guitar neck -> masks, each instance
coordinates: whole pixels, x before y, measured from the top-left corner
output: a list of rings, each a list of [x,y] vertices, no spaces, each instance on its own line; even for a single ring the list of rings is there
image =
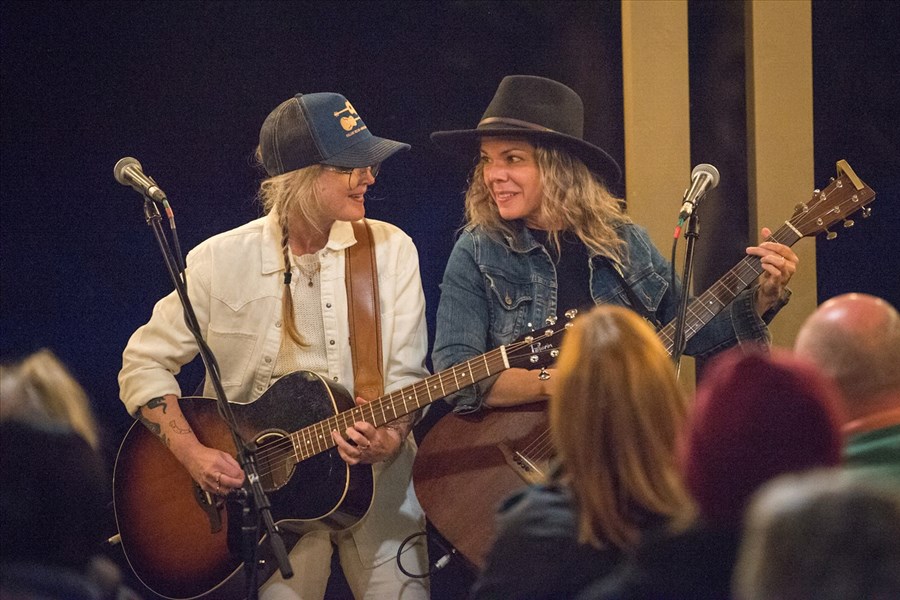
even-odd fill
[[[343,412],[290,434],[298,462],[336,446],[331,436],[331,430],[342,432],[358,421],[365,421],[377,427],[406,415],[477,382],[508,369],[509,365],[505,345],[410,385],[387,394],[373,401]]]
[[[688,304],[686,308],[686,320],[684,329],[685,343],[689,340],[756,279],[763,270],[759,257],[747,255],[707,290]],[[785,222],[781,228],[770,236],[769,240],[791,246],[804,236],[789,222]],[[657,333],[670,355],[674,351],[675,325],[674,319]]]

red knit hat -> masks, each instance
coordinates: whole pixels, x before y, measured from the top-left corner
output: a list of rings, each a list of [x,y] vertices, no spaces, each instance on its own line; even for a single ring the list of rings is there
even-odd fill
[[[739,523],[750,496],[761,485],[779,474],[839,464],[842,450],[839,402],[835,388],[814,366],[784,352],[743,354],[739,349],[725,353],[711,365],[699,386],[683,450],[683,463],[687,486],[698,503],[702,516],[709,521],[732,524]]]

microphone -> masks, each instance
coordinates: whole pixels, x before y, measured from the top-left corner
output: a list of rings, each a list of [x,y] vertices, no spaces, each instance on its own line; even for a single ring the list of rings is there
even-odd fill
[[[158,186],[152,178],[144,174],[141,164],[135,158],[129,157],[123,157],[114,165],[114,177],[120,184],[131,187],[142,194],[158,202],[163,203],[167,201],[166,194]]]
[[[716,187],[720,179],[720,175],[717,169],[713,165],[707,164],[699,164],[692,170],[691,177],[691,185],[685,193],[684,197],[684,201],[679,214],[679,226],[690,217],[701,199],[708,189],[712,189]]]

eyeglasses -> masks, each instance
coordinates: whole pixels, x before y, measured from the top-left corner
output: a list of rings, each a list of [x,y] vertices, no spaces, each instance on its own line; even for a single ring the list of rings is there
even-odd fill
[[[348,176],[348,183],[349,189],[353,189],[359,186],[362,179],[369,172],[373,178],[377,176],[380,170],[380,162],[371,166],[354,168],[348,167],[341,167],[324,164],[319,164],[323,169]]]

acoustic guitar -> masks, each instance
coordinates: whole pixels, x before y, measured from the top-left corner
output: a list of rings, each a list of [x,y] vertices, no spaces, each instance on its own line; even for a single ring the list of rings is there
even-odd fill
[[[273,519],[283,532],[288,550],[305,533],[319,529],[341,530],[350,527],[366,514],[373,496],[373,477],[371,465],[348,466],[340,457],[329,432],[343,431],[357,421],[365,421],[377,427],[403,416],[474,383],[512,367],[541,368],[553,363],[563,330],[550,328],[496,349],[355,408],[352,396],[338,385],[312,372],[298,371],[280,379],[252,404],[231,404],[241,439],[259,446],[256,454],[261,483],[271,502]],[[115,515],[125,557],[138,579],[154,593],[167,598],[241,598],[246,578],[240,556],[240,505],[204,492],[169,450],[138,421],[126,432],[114,464],[113,490]],[[236,449],[214,399],[188,396],[179,400],[183,413],[201,443],[236,455]],[[277,567],[265,553],[269,549],[262,536],[257,545],[261,557],[259,582],[263,582]]]
[[[486,410],[464,415],[448,414],[439,419],[420,444],[413,470],[415,492],[429,520],[442,536],[476,569],[482,569],[495,532],[494,521],[495,510],[502,500],[521,487],[543,478],[553,454],[545,406],[543,402],[514,407]],[[798,205],[791,219],[770,236],[770,240],[791,246],[803,237],[817,235],[843,219],[845,228],[854,225],[849,217],[861,208],[867,217],[871,210],[865,207],[875,198],[875,192],[861,181],[845,161],[837,162],[838,177],[822,190],[815,190],[810,202]],[[758,257],[748,255],[707,290],[687,304],[684,340],[689,340],[742,291],[754,282],[763,269]],[[674,320],[657,333],[670,354],[674,350],[675,326]]]

